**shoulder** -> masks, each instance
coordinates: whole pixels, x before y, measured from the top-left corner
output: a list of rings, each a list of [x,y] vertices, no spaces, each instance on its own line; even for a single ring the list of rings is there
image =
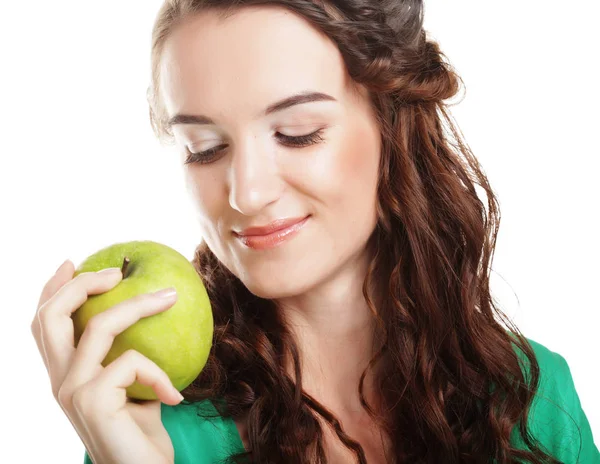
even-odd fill
[[[567,463],[581,463],[600,464],[600,454],[595,444],[589,422],[581,404],[569,366],[565,358],[560,354],[550,349],[537,341],[527,338],[534,352],[540,371],[539,386],[529,412],[528,423],[531,434],[538,439],[551,455]],[[529,365],[527,359],[521,350],[517,350],[518,356],[522,360],[526,375],[529,377]],[[523,445],[515,429],[512,434],[515,441]]]
[[[198,402],[190,402],[184,401],[176,406],[172,406],[161,403],[161,418],[164,426],[171,438],[175,452],[175,464],[212,464],[220,461],[231,455],[240,451],[236,437],[237,430],[233,421],[221,417],[210,399]]]

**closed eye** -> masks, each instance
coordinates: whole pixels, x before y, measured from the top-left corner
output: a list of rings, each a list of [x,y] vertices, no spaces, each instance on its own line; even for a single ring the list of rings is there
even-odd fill
[[[289,136],[279,133],[275,133],[276,137],[282,145],[294,148],[301,148],[313,145],[323,141],[322,133],[324,129],[321,129],[309,134],[298,136]],[[190,151],[186,146],[187,159],[186,159],[185,164],[190,164],[194,163],[201,164],[207,164],[214,161],[222,150],[227,147],[227,144],[222,144],[207,150],[195,153]]]

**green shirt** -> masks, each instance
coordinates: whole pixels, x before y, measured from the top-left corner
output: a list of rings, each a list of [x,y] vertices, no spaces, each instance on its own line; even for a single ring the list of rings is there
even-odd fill
[[[594,442],[590,425],[581,405],[568,364],[561,355],[528,338],[533,348],[540,366],[540,385],[529,415],[529,424],[531,433],[540,440],[550,454],[566,464],[600,464],[600,454]],[[213,419],[205,419],[198,417],[197,412],[217,414],[212,401],[206,400],[201,402],[191,403],[183,402],[175,406],[161,405],[162,421],[172,440],[175,454],[175,464],[215,464],[232,454],[245,451],[235,424],[231,418],[217,417]],[[518,438],[518,430],[514,429],[511,441],[516,448],[525,449],[524,443]],[[92,464],[86,451],[83,464]]]

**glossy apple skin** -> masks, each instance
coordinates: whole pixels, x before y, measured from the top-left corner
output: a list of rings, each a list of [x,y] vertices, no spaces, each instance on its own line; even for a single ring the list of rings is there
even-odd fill
[[[166,372],[175,387],[180,391],[187,387],[199,374],[206,364],[212,343],[214,326],[211,306],[205,286],[191,263],[177,251],[163,244],[151,241],[134,241],[115,244],[102,249],[85,259],[77,268],[74,277],[82,272],[97,271],[111,267],[121,268],[125,257],[131,259],[124,277],[113,289],[98,295],[90,295],[85,303],[72,314],[76,347],[89,319],[122,301],[141,294],[154,292],[172,286],[177,290],[177,300],[173,306],[163,312],[143,318],[116,336],[112,346],[102,364],[106,366],[128,349],[135,349],[153,361]],[[158,399],[153,389],[136,381],[127,390],[127,396],[134,399],[149,400]]]

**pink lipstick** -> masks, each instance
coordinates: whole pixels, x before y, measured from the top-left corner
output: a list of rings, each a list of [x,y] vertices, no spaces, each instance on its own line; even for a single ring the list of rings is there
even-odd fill
[[[272,248],[293,237],[298,233],[307,222],[310,215],[303,218],[293,218],[276,220],[264,226],[247,228],[240,232],[234,232],[234,235],[245,245],[253,249],[260,250]]]

